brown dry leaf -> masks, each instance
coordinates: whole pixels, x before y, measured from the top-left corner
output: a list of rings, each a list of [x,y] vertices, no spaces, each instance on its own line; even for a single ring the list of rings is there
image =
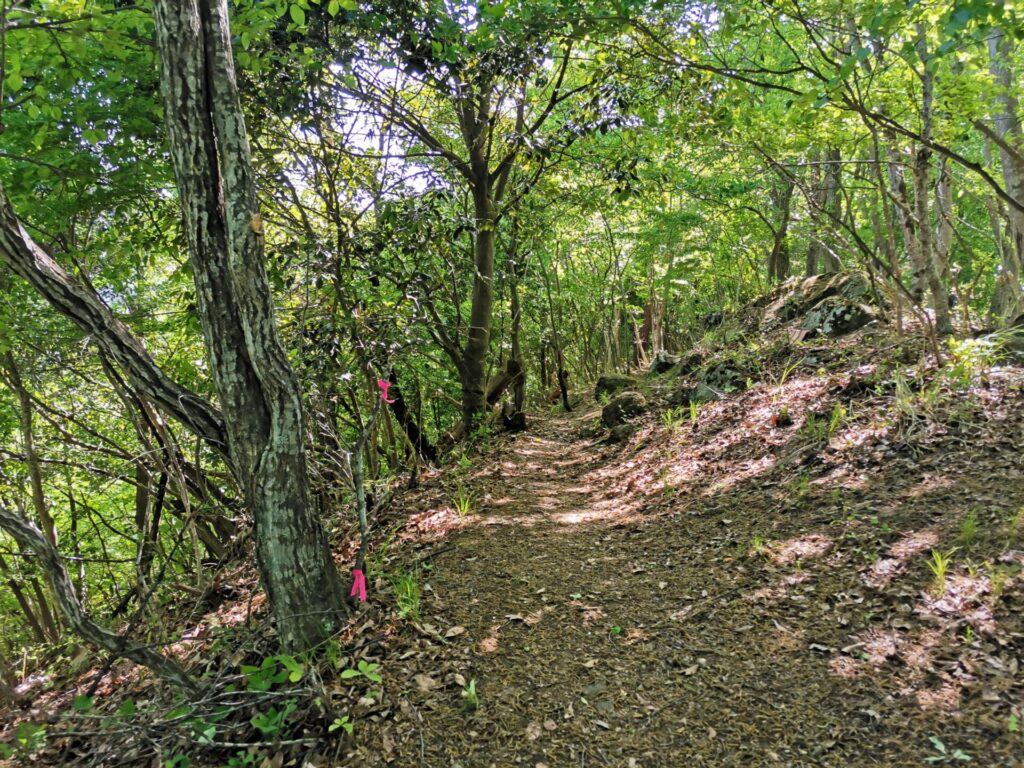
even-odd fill
[[[534,626],[540,622],[544,615],[553,610],[553,607],[549,606],[538,610],[531,613],[525,617],[524,622],[529,626]]]
[[[447,639],[453,638],[465,633],[467,629],[463,626],[453,626],[446,631],[444,637]]]
[[[627,631],[625,639],[626,644],[631,645],[645,641],[647,637],[646,633],[642,630],[638,628],[634,628]]]
[[[593,623],[598,622],[607,617],[607,615],[601,608],[594,606],[583,606],[583,622],[584,626],[588,626]]]
[[[439,687],[439,683],[429,676],[422,674],[418,674],[413,677],[413,680],[418,690],[423,693],[429,693],[438,687]]]

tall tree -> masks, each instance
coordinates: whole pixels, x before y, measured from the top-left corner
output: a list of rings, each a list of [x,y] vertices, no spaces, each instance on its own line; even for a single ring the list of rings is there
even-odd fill
[[[326,535],[310,503],[300,390],[278,336],[264,261],[264,238],[235,74],[226,0],[158,0],[154,7],[167,127],[206,346],[222,412],[169,377],[89,284],[69,274],[30,237],[0,189],[0,258],[41,293],[54,307],[92,335],[108,356],[126,371],[132,384],[170,415],[180,420],[222,455],[232,469],[253,514],[260,571],[284,647],[293,651],[311,648],[330,634],[345,610],[340,578],[327,546]]]
[[[236,81],[226,0],[156,0],[154,10],[168,134],[196,285],[196,296],[212,370],[225,417],[229,453],[254,517],[257,553],[262,578],[275,615],[282,644],[287,649],[306,649],[322,641],[334,628],[344,606],[339,576],[328,549],[325,533],[310,504],[301,395],[277,331],[264,260],[264,236],[245,125]]]

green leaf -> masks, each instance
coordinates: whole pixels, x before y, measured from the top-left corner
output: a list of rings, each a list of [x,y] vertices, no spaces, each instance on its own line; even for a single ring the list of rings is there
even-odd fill
[[[92,697],[83,695],[75,697],[72,705],[75,710],[81,712],[87,712],[92,709],[94,703]]]
[[[292,4],[289,9],[290,16],[295,25],[304,26],[306,21],[305,12],[301,6],[297,4]]]

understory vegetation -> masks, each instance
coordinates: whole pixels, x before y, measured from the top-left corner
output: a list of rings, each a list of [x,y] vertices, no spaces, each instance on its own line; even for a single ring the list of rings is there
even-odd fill
[[[0,0],[0,612],[0,761],[14,765],[297,766],[821,765],[1024,764],[1024,485],[1020,454],[1024,388],[1024,167],[1019,76],[1024,22],[1013,3],[966,0],[695,3],[655,0]]]

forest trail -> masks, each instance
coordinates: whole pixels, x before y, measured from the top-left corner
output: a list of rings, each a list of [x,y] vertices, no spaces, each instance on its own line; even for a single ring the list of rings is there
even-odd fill
[[[763,445],[735,440],[719,454],[707,448],[723,435],[676,434],[650,426],[630,446],[609,446],[583,436],[601,409],[584,405],[575,415],[534,415],[527,433],[503,438],[493,452],[475,462],[463,481],[475,496],[473,514],[458,521],[463,530],[436,539],[418,638],[403,659],[386,664],[392,716],[357,729],[355,764],[477,768],[481,766],[832,766],[921,765],[937,753],[930,737],[969,751],[979,765],[1013,765],[1016,741],[999,741],[1007,726],[984,713],[957,711],[966,674],[956,653],[946,654],[940,619],[920,618],[922,594],[904,585],[876,594],[865,584],[879,560],[862,557],[880,526],[865,525],[855,509],[881,509],[901,493],[883,479],[841,515],[824,509],[817,487],[794,491],[792,466],[766,466]],[[419,534],[445,528],[442,492],[426,484]],[[881,525],[894,550],[918,554],[931,537]],[[690,461],[694,482],[680,491],[670,492],[674,459]],[[913,489],[930,476],[928,459],[899,486]],[[480,707],[470,710],[461,688],[474,679]],[[880,560],[899,575],[906,567],[907,555]],[[949,472],[974,465],[975,456],[949,461]],[[919,499],[934,520],[935,499]],[[1001,690],[1012,695],[1013,674]]]

